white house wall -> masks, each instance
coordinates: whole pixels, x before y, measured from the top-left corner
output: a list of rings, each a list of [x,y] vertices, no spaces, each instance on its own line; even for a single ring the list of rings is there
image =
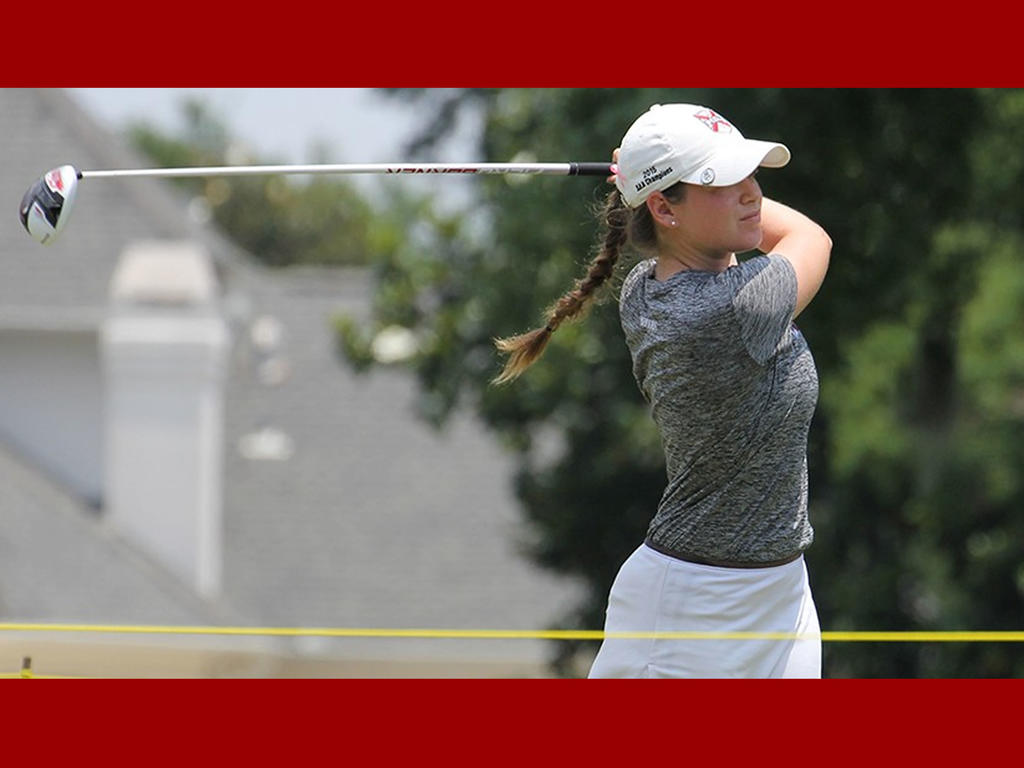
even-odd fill
[[[102,498],[103,475],[102,411],[101,378],[97,333],[84,331],[0,330],[0,436],[69,490],[92,504],[98,504]]]

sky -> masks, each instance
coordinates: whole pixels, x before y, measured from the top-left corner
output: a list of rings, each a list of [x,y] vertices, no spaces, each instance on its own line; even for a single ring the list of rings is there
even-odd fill
[[[308,150],[315,141],[325,143],[337,152],[337,162],[383,162],[400,159],[396,154],[402,142],[415,128],[415,115],[412,110],[369,89],[344,88],[332,89],[296,88],[273,89],[255,88],[79,88],[70,90],[71,95],[109,127],[117,128],[132,120],[144,120],[168,129],[181,127],[181,104],[189,97],[200,99],[210,105],[218,116],[226,122],[231,132],[264,152],[278,156],[283,162],[300,163],[308,160]]]
[[[182,127],[182,105],[187,98],[200,98],[228,128],[230,134],[252,147],[258,154],[282,163],[303,163],[311,161],[310,149],[317,144],[327,147],[329,160],[334,163],[370,163],[403,161],[402,144],[412,137],[422,123],[415,107],[385,96],[372,89],[358,88],[74,88],[67,91],[103,125],[115,131],[133,121],[144,121],[172,132]],[[472,126],[465,126],[454,139],[439,148],[437,161],[472,162]],[[372,190],[381,180],[370,177],[349,176],[366,190]]]

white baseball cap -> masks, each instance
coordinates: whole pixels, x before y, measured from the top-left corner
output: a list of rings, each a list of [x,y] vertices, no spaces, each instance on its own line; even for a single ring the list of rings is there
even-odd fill
[[[790,161],[790,151],[783,144],[744,138],[740,131],[723,117],[708,107],[690,104],[655,104],[629,127],[620,144],[615,183],[628,206],[634,208],[642,204],[652,192],[663,190],[678,182],[707,186],[728,186],[740,182],[760,166],[776,168],[784,166]]]

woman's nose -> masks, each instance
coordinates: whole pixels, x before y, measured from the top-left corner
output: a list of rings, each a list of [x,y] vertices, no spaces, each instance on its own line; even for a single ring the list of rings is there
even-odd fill
[[[741,182],[741,199],[745,202],[753,202],[761,197],[761,192],[760,187],[754,175],[750,175],[745,180]]]

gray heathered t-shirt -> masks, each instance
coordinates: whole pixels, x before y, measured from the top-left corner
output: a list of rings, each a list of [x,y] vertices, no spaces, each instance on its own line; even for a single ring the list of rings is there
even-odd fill
[[[631,270],[621,289],[621,321],[633,361],[634,374],[661,434],[667,464],[668,484],[648,530],[648,544],[686,559],[743,564],[766,563],[790,557],[806,549],[814,538],[807,511],[807,437],[818,394],[818,378],[811,351],[791,319],[796,305],[796,275],[790,262],[775,254],[751,258],[722,272],[681,271],[660,282],[654,278],[654,259],[643,261]]]

